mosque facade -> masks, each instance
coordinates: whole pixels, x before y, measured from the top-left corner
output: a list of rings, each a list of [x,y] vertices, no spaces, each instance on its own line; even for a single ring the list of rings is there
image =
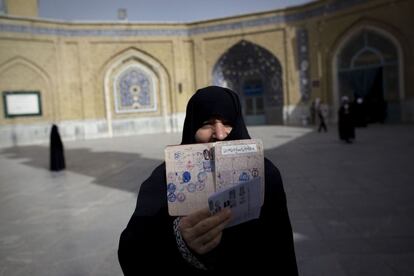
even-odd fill
[[[381,111],[386,118],[385,123],[414,122],[414,32],[414,0],[320,0],[304,5],[285,9],[189,23],[83,22],[69,22],[37,18],[37,0],[3,0],[0,9],[0,90],[2,102],[0,106],[0,147],[29,144],[48,141],[51,124],[58,124],[63,140],[72,140],[180,131],[183,124],[186,104],[197,89],[210,85],[228,86],[239,94],[242,104],[244,117],[249,125],[274,124],[296,125],[309,123],[311,102],[318,97],[329,106],[329,121],[336,122],[341,97],[347,96],[352,100],[363,97],[372,122],[380,121]]]

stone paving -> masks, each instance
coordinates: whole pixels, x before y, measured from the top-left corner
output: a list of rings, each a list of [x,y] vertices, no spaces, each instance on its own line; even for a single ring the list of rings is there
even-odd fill
[[[300,276],[414,275],[414,125],[372,125],[367,128],[357,129],[357,141],[353,144],[345,144],[338,141],[336,127],[329,126],[329,133],[319,133],[309,128],[280,126],[250,127],[251,136],[264,140],[265,154],[278,166],[282,173],[295,240],[295,244]],[[0,275],[15,276],[22,275],[122,275],[116,255],[119,236],[135,207],[139,185],[162,159],[164,145],[180,143],[180,134],[160,134],[94,140],[65,142],[67,171],[52,174],[48,169],[48,145],[38,145],[0,149]]]

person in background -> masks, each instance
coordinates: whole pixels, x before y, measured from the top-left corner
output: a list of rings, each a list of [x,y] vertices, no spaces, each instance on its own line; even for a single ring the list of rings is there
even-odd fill
[[[66,166],[65,165],[64,148],[58,129],[57,125],[53,124],[51,129],[50,140],[50,170],[53,171],[59,171],[64,170]]]
[[[242,273],[265,271],[270,274],[298,276],[293,240],[293,236],[280,172],[272,162],[265,158],[265,197],[259,218],[234,226],[225,228],[231,217],[231,210],[226,208],[213,215],[207,209],[197,210],[187,216],[179,217],[169,216],[168,212],[165,162],[160,164],[146,181],[141,185],[135,210],[127,226],[121,234],[118,253],[119,262],[125,275],[140,275],[144,272],[169,272],[184,275],[219,275],[224,272],[238,275]],[[226,140],[251,139],[242,116],[240,101],[236,93],[229,89],[216,86],[210,86],[199,90],[190,99],[187,106],[181,144],[203,143]]]
[[[327,132],[327,128],[325,120],[326,119],[328,110],[326,104],[323,103],[320,98],[315,99],[317,103],[316,107],[316,111],[318,120],[318,132],[322,132],[320,131],[324,130],[324,132]]]
[[[340,108],[338,112],[338,124],[339,138],[347,143],[351,143],[355,140],[355,136],[354,117],[351,106],[349,102],[349,98],[347,96],[343,96],[341,99],[341,104]]]

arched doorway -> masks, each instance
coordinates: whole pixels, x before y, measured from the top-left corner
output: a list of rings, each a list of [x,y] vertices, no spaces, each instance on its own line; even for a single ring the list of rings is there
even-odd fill
[[[161,63],[145,53],[136,49],[132,48],[124,51],[111,58],[103,68],[103,73],[105,100],[106,120],[109,137],[113,136],[162,132],[169,132],[177,129],[176,125],[176,121],[171,119],[168,114],[168,101],[175,102],[170,95],[168,75]]]
[[[252,125],[257,124],[265,124],[266,120],[264,108],[264,89],[262,81],[257,79],[251,80],[246,80],[243,85],[242,92],[243,90],[243,101],[244,111],[246,122],[246,124]]]
[[[242,104],[243,114],[248,125],[275,124],[283,124],[283,98],[282,71],[280,63],[276,57],[266,49],[250,42],[241,40],[222,55],[213,68],[213,84],[227,87],[239,93]]]
[[[337,73],[339,98],[342,96],[348,96],[352,101],[361,103],[356,105],[359,111],[356,115],[356,121],[363,123],[372,123],[388,121],[399,121],[401,117],[400,104],[400,56],[398,48],[390,38],[382,32],[371,28],[365,28],[356,32],[346,41],[341,49],[338,53],[336,67]]]

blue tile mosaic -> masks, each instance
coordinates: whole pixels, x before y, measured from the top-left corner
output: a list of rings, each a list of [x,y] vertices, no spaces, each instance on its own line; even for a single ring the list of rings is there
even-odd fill
[[[115,94],[117,106],[116,107],[117,111],[122,112],[126,112],[146,110],[150,110],[155,108],[155,104],[154,102],[155,96],[155,92],[153,89],[152,81],[150,76],[139,68],[135,67],[130,67],[120,74],[116,81],[116,87]]]
[[[310,70],[309,49],[308,36],[308,32],[305,28],[301,28],[296,30],[297,48],[298,63],[297,65],[299,69],[300,89],[301,96],[303,101],[307,101],[310,97],[311,91]]]

